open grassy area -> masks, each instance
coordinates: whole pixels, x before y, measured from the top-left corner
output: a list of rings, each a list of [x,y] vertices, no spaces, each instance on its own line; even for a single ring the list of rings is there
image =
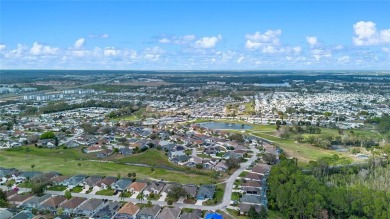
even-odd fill
[[[152,166],[167,166],[182,169],[182,167],[176,165],[171,163],[167,158],[164,151],[160,151],[156,149],[150,149],[142,153],[131,155],[133,156],[128,156],[124,158],[118,159],[119,162],[127,163],[131,163],[146,164]]]
[[[153,171],[148,167],[131,166],[111,161],[102,161],[90,159],[82,154],[80,149],[51,149],[37,148],[30,146],[26,146],[15,149],[5,150],[0,150],[0,166],[5,167],[13,167],[22,170],[31,170],[31,165],[35,164],[34,170],[47,172],[52,171],[56,171],[69,176],[77,174],[112,176],[116,176],[118,173],[125,177],[130,172],[134,172],[137,174],[137,178],[145,178],[162,179],[173,182],[201,184],[211,183],[212,181],[211,177],[203,175],[193,174],[187,174],[183,172],[173,171],[157,168]],[[29,153],[24,149],[29,148]]]
[[[319,158],[327,156],[332,156],[336,154],[340,157],[348,157],[348,153],[343,153],[331,150],[328,150],[317,147],[311,146],[310,144],[302,143],[296,143],[295,141],[291,140],[278,138],[278,137],[263,133],[251,131],[247,132],[256,136],[264,138],[274,142],[278,146],[288,155],[286,156],[298,158],[299,164],[306,164],[312,160],[316,160]]]
[[[251,124],[241,120],[235,120],[217,119],[215,120],[195,120],[196,123],[208,121],[223,122],[242,124],[250,125],[253,127],[249,130],[246,130],[245,133],[260,137],[272,141],[281,148],[283,149],[286,154],[290,157],[294,157],[298,158],[300,165],[304,165],[312,160],[316,160],[321,157],[332,156],[336,154],[340,157],[345,157],[352,161],[353,158],[349,157],[349,153],[343,153],[331,150],[328,150],[317,147],[312,146],[306,143],[297,143],[293,140],[279,138],[276,134],[276,125],[267,125]],[[338,135],[338,129],[321,128],[321,134],[316,135],[310,134],[314,136],[325,135]],[[364,130],[352,130],[356,133],[374,135],[378,135],[370,131]],[[232,132],[239,132],[236,130],[232,130]]]

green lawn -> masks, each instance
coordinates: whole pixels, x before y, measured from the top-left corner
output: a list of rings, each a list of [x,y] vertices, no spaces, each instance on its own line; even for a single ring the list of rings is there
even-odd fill
[[[131,163],[146,164],[152,166],[166,166],[180,169],[184,169],[181,167],[171,163],[167,158],[164,151],[159,151],[156,149],[150,149],[146,151],[138,154],[134,154],[134,155],[119,159],[118,161],[120,162],[127,163]]]
[[[83,187],[79,186],[77,186],[73,188],[70,190],[70,192],[75,193],[80,193],[83,189]]]
[[[98,160],[89,160],[92,159],[84,156],[80,149],[47,149],[28,146],[30,152],[26,152],[24,147],[20,147],[19,149],[1,150],[0,153],[1,166],[11,168],[9,167],[17,168],[21,170],[30,170],[32,164],[36,164],[34,170],[47,172],[52,171],[57,171],[67,176],[78,174],[112,176],[116,176],[118,173],[126,177],[129,172],[134,172],[137,174],[137,178],[145,178],[162,179],[173,182],[201,184],[211,183],[212,179],[208,175],[188,174],[181,172],[157,168],[153,171],[148,167],[131,166],[119,163],[111,162],[102,162]],[[138,159],[140,162],[143,157],[132,160],[134,161]]]
[[[274,142],[283,149],[287,156],[294,157],[298,158],[300,164],[306,164],[310,161],[312,160],[316,160],[319,158],[327,156],[332,156],[336,154],[340,157],[347,157],[348,154],[335,151],[331,150],[328,150],[312,146],[308,144],[302,143],[296,143],[292,140],[278,138],[278,137],[267,134],[256,132],[250,131],[248,132],[256,136],[264,138],[270,140]]]
[[[26,188],[32,188],[34,184],[32,181],[28,181],[18,184],[19,187]]]
[[[56,191],[62,191],[66,190],[67,187],[65,186],[60,185],[56,185],[54,186],[48,187],[47,190]]]
[[[115,191],[116,190],[107,189],[109,190],[103,190],[96,192],[96,195],[112,196],[113,196]]]

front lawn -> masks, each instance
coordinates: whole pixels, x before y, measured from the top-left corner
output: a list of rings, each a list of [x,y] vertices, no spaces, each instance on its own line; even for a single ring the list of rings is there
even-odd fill
[[[47,190],[56,191],[63,191],[67,189],[67,187],[62,185],[53,185],[55,186],[48,187]]]
[[[115,190],[109,189],[105,190],[103,190],[96,192],[96,195],[111,196],[113,196],[115,192]]]
[[[83,187],[79,186],[77,186],[73,188],[70,190],[70,192],[75,193],[80,193],[83,189]]]

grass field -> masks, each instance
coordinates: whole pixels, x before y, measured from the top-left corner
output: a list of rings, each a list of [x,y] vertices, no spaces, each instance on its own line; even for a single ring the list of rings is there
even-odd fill
[[[156,168],[152,172],[150,167],[131,166],[110,161],[102,161],[89,159],[82,153],[80,149],[52,149],[36,148],[31,146],[27,146],[9,150],[0,150],[0,166],[5,167],[13,167],[22,170],[32,170],[30,165],[35,164],[34,170],[47,172],[50,171],[57,171],[65,175],[85,174],[88,175],[115,176],[118,174],[125,176],[130,172],[134,172],[137,174],[137,178],[145,178],[162,179],[175,182],[200,184],[211,183],[212,181],[211,177],[203,175],[193,174],[187,174],[183,172],[172,171],[160,168]],[[24,149],[29,148],[29,153]]]
[[[253,131],[247,131],[255,136],[261,137],[272,141],[281,148],[289,157],[293,157],[298,158],[299,164],[306,164],[312,160],[316,160],[322,157],[328,156],[332,156],[336,154],[340,157],[348,157],[352,161],[352,158],[349,157],[349,153],[343,153],[331,150],[328,150],[317,147],[311,146],[310,144],[302,143],[296,143],[295,141],[286,139],[282,139],[278,137],[269,134]]]
[[[286,139],[282,139],[276,136],[276,125],[265,125],[251,124],[244,121],[220,119],[217,120],[207,120],[208,121],[225,122],[241,124],[251,125],[252,129],[244,131],[245,133],[267,139],[276,143],[276,145],[280,146],[289,157],[294,157],[298,158],[300,165],[304,165],[312,160],[316,160],[322,157],[332,156],[336,154],[340,157],[345,157],[352,162],[353,160],[349,153],[343,153],[331,150],[328,150],[317,147],[311,146],[310,144],[302,143],[297,143],[293,140]],[[338,130],[334,129],[325,128],[321,128],[321,134],[312,136],[327,135],[338,135]],[[355,133],[374,135],[377,134],[370,131],[362,130],[354,130]],[[196,120],[196,123],[207,121],[205,120]],[[236,130],[232,130],[233,132],[237,132]]]

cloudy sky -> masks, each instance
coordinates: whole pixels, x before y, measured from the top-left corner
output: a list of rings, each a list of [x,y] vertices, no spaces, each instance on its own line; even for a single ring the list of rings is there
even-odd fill
[[[277,70],[292,69],[360,69],[365,70],[390,69],[390,1],[353,1],[349,0],[329,1],[312,0],[298,1],[277,0],[227,1],[218,0],[210,1],[170,1],[166,0],[154,1],[96,0],[70,1],[50,0],[31,1],[23,0],[0,0],[0,69],[130,69],[173,70],[257,70],[273,69]]]

